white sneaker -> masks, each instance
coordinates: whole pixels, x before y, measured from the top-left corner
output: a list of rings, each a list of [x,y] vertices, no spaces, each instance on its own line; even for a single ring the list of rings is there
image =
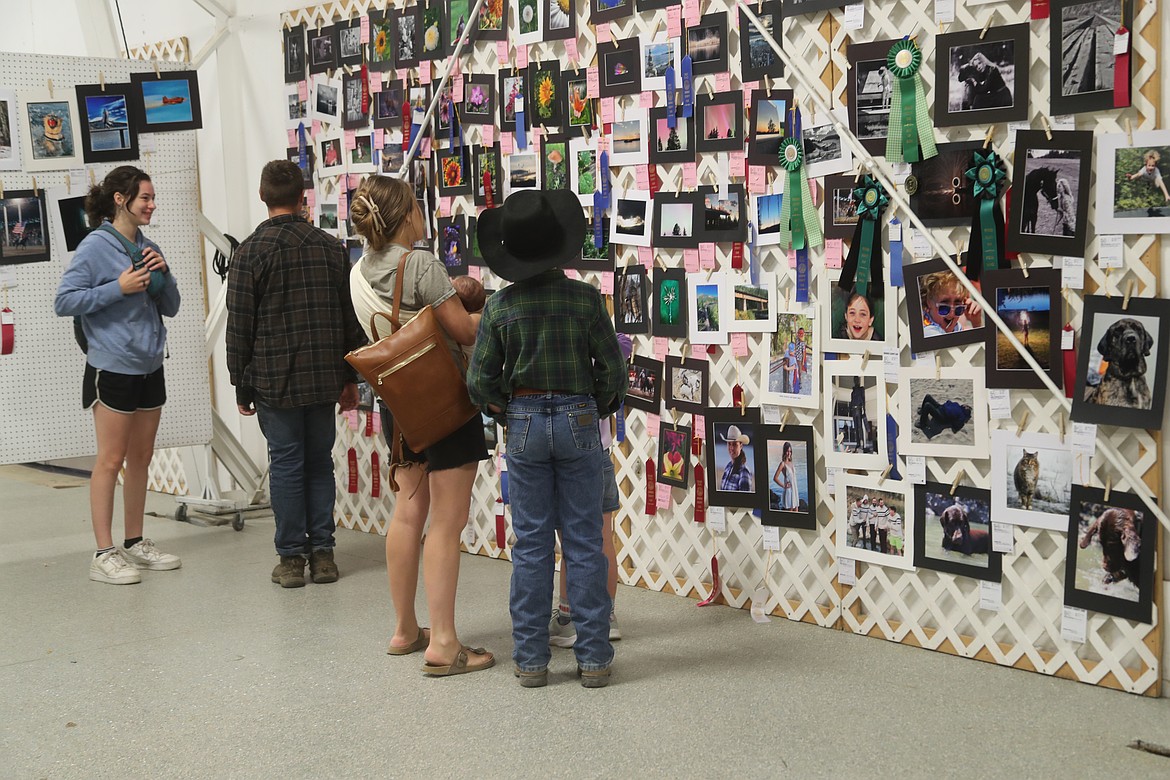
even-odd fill
[[[549,631],[550,635],[549,642],[550,646],[565,648],[572,648],[576,642],[577,634],[574,623],[570,621],[564,625],[559,622],[559,610],[554,608],[551,615]]]
[[[116,547],[115,549],[101,555],[95,556],[91,564],[89,578],[94,581],[117,585],[126,584],[135,584],[141,582],[141,577],[137,569],[122,556]]]
[[[621,631],[618,625],[615,612],[611,611],[609,618],[610,623],[609,634],[609,641],[617,641],[622,639]]]
[[[121,553],[129,563],[139,569],[160,571],[178,569],[181,565],[181,561],[177,556],[163,552],[157,549],[152,540],[145,538],[129,548],[122,548]]]

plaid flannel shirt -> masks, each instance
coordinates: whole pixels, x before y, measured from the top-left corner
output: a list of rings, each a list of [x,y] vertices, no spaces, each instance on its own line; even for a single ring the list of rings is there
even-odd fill
[[[345,382],[356,381],[356,374],[343,358],[351,350],[367,343],[351,304],[348,254],[341,242],[318,229],[298,215],[280,215],[262,222],[233,255],[228,280],[227,364],[238,404],[247,406],[256,400],[273,407],[288,408],[336,401]]]
[[[514,389],[524,388],[593,396],[602,417],[614,413],[624,400],[628,376],[613,325],[597,290],[584,282],[567,279],[561,271],[553,269],[492,294],[485,307],[467,377],[471,400],[486,410],[490,404],[504,410]]]

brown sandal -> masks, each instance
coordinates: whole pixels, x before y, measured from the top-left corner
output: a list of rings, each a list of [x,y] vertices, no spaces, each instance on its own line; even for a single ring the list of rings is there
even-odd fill
[[[434,665],[428,662],[421,668],[424,673],[431,676],[449,676],[485,670],[495,665],[495,657],[483,648],[472,648],[464,645],[452,663],[444,665]],[[468,663],[468,653],[473,653],[481,655],[487,655],[486,659],[473,664]]]
[[[408,645],[400,646],[388,645],[387,654],[399,656],[411,654],[428,647],[430,638],[425,629],[420,627],[418,631],[418,635],[414,642]]]

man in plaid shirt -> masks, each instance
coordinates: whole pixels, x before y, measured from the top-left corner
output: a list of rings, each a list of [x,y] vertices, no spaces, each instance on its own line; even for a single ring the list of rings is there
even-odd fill
[[[311,225],[300,214],[303,185],[302,172],[294,163],[281,160],[268,163],[261,174],[260,195],[270,215],[234,252],[228,282],[227,364],[241,415],[257,415],[269,449],[271,501],[276,523],[275,545],[280,561],[270,578],[283,587],[303,587],[306,556],[314,583],[335,582],[339,575],[333,558],[335,489],[332,453],[335,431],[334,404],[347,411],[357,408],[356,375],[343,358],[349,351],[367,343],[350,299],[348,254],[341,242]]]

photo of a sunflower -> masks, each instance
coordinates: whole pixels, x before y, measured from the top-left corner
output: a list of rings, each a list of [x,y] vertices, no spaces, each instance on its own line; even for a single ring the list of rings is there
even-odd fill
[[[381,25],[376,25],[377,32],[374,41],[373,49],[374,53],[373,61],[378,62],[382,62],[387,61],[389,57],[388,42],[388,35],[385,27]]]
[[[463,182],[463,173],[461,160],[457,157],[448,157],[443,159],[442,164],[443,181],[445,187],[453,187],[460,186]]]
[[[554,104],[556,97],[556,89],[550,74],[544,73],[538,82],[537,93],[537,105],[538,113],[541,118],[546,120],[551,118],[553,114]]]

